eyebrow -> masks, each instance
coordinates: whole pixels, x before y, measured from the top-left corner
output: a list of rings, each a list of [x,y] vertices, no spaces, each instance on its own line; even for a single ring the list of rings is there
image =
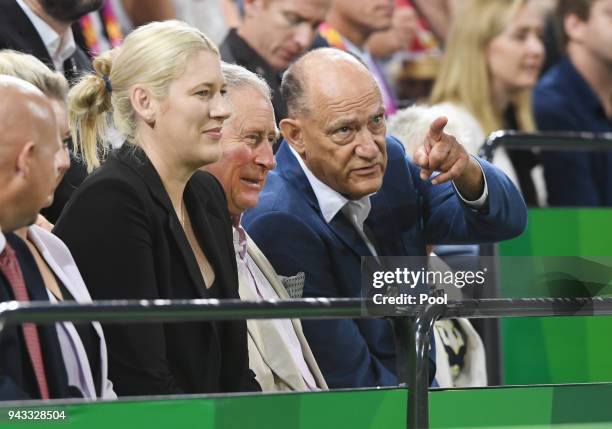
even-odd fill
[[[358,121],[356,117],[346,117],[348,118],[343,118],[330,122],[327,127],[328,130],[332,131],[338,128],[345,126],[351,125]]]
[[[210,82],[200,82],[192,87],[189,91],[193,91],[201,87],[211,88],[215,87],[216,83]],[[220,86],[221,88],[225,86],[227,84],[224,82],[222,82]]]
[[[373,117],[383,115],[385,114],[385,108],[384,106],[380,106],[378,110],[372,115],[369,117]]]

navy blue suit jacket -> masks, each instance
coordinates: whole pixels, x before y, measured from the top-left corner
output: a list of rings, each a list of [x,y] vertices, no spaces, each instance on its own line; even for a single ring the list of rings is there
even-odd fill
[[[461,203],[450,183],[436,186],[419,178],[419,168],[408,159],[402,145],[395,139],[387,138],[388,163],[381,189],[371,197],[372,208],[366,223],[373,233],[381,255],[390,256],[425,255],[425,244],[491,242],[510,238],[520,234],[526,226],[526,208],[520,193],[505,175],[488,163],[481,161],[489,189],[488,204],[478,212]],[[304,297],[357,297],[361,296],[360,275],[360,257],[372,256],[355,230],[341,213],[326,224],[314,193],[303,171],[284,141],[276,156],[278,167],[270,173],[257,207],[244,213],[243,224],[280,275],[293,275],[300,270],[306,273]],[[328,385],[333,388],[396,385],[394,340],[388,320],[366,320],[303,321],[304,331]]]
[[[0,334],[0,400],[15,400],[40,399],[40,393],[35,378],[29,355],[23,337],[21,325],[6,325]],[[50,325],[38,325],[38,329],[49,390],[50,398],[60,398],[82,396],[77,388],[69,388],[63,359],[54,323]],[[16,253],[31,301],[49,301],[44,283],[33,258],[27,246],[19,237],[12,233],[4,235]],[[0,272],[0,302],[14,300],[12,290],[6,278]]]
[[[612,132],[612,118],[606,117],[601,101],[573,65],[567,56],[544,75],[536,87],[534,94],[534,112],[538,127],[541,131],[575,131]],[[612,151],[603,152],[567,151],[560,152],[544,151],[541,156],[543,161],[548,195],[548,203],[552,206],[584,206],[591,207],[612,206]]]

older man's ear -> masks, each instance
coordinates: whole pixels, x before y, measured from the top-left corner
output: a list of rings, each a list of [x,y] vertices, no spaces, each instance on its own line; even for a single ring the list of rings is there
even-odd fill
[[[282,136],[286,141],[289,144],[293,147],[293,149],[301,155],[303,155],[304,150],[303,135],[302,128],[299,120],[290,118],[286,118],[281,121],[279,125]]]

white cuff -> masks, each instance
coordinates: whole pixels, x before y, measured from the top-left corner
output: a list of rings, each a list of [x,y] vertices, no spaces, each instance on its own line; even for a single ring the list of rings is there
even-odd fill
[[[482,195],[478,199],[471,201],[466,199],[460,192],[453,181],[453,186],[457,194],[462,201],[467,205],[474,209],[480,209],[484,207],[487,201],[488,197],[488,189],[487,180],[481,165],[476,158],[477,157],[472,156],[476,161],[478,165],[482,172],[484,180],[484,187]]]

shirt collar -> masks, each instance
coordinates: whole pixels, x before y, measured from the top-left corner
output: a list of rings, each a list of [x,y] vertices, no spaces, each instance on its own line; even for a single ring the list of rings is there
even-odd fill
[[[233,238],[234,252],[240,259],[244,261],[246,257],[247,251],[247,238],[246,233],[242,227],[240,223],[241,215],[231,216]]]
[[[6,239],[3,234],[1,230],[0,231],[0,252],[1,254],[4,250],[6,243]]]
[[[31,8],[22,0],[17,0],[17,2],[31,21],[43,42],[54,64],[56,70],[63,72],[63,63],[75,53],[76,49],[76,45],[72,29],[69,27],[63,37],[62,37],[41,18],[33,12]]]
[[[304,172],[312,188],[325,221],[329,223],[336,215],[350,200],[317,178],[305,164],[300,155],[289,145],[288,146]],[[355,201],[364,207],[368,207],[368,212],[365,217],[369,214],[369,209],[370,205],[369,196],[365,196],[360,199]]]

